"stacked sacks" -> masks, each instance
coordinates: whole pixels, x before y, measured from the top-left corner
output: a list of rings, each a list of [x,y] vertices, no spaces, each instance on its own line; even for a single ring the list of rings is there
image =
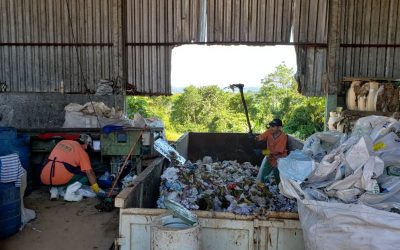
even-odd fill
[[[390,211],[394,208],[400,208],[400,177],[396,176],[387,177],[388,169],[395,167],[400,167],[400,122],[393,118],[377,116],[368,116],[358,120],[350,137],[339,145],[337,145],[323,156],[321,160],[313,159],[315,167],[309,176],[303,181],[299,181],[292,178],[282,178],[282,185],[281,192],[287,196],[287,197],[330,202],[351,203],[361,203]],[[287,166],[278,164],[280,171],[284,171]],[[392,178],[397,178],[396,182]]]
[[[189,209],[198,210],[209,210],[229,212],[246,215],[261,215],[268,210],[293,211],[297,208],[294,200],[291,200],[279,194],[277,186],[270,183],[261,183],[256,181],[256,177],[258,173],[258,167],[247,163],[240,164],[235,161],[212,162],[209,157],[205,157],[203,161],[199,161],[194,164],[187,164],[181,167],[171,167],[166,169],[161,177],[162,181],[160,187],[160,197],[157,202],[159,208],[165,208],[164,201],[170,199],[177,201]]]

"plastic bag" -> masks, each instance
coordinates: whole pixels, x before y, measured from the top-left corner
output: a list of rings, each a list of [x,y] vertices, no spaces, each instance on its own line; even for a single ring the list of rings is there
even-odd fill
[[[79,194],[78,191],[81,188],[82,184],[78,181],[74,183],[69,185],[66,190],[64,197],[64,200],[69,201],[78,201],[82,200],[83,197],[82,194]]]
[[[330,131],[328,132],[319,132],[312,135],[306,140],[304,144],[303,151],[308,155],[314,159],[319,162],[326,155],[341,144],[346,139],[346,135],[340,132],[334,131]]]
[[[315,169],[309,177],[307,181],[311,183],[322,182],[326,182],[324,181],[336,179],[335,177],[340,166],[342,166],[344,161],[344,155],[342,154],[338,154],[333,160],[333,162],[323,161],[319,163],[315,163]]]
[[[95,192],[91,190],[90,186],[84,185],[77,191],[77,194],[82,196],[83,197],[92,198],[96,197],[96,193]]]
[[[299,181],[304,181],[311,173],[315,167],[313,160],[303,152],[299,150],[291,151],[287,157],[279,159],[278,164],[279,174],[285,178],[288,178]]]
[[[346,154],[346,161],[349,166],[354,170],[356,170],[364,165],[368,160],[370,156],[372,149],[372,144],[368,137],[361,137],[357,144],[352,147]]]

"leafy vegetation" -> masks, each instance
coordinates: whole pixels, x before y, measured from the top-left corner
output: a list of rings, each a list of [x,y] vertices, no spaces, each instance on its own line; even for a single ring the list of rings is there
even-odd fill
[[[157,117],[163,120],[168,140],[176,140],[183,133],[188,131],[205,132],[248,132],[248,128],[242,105],[240,93],[221,89],[216,86],[195,87],[190,85],[181,93],[170,96],[156,97],[127,97],[128,116],[132,117],[137,111],[146,117]],[[284,64],[280,64],[274,72],[266,76],[262,81],[262,86],[258,92],[246,92],[245,97],[253,130],[255,133],[265,131],[265,125],[276,116],[283,120],[285,132],[303,140],[315,132],[323,130],[325,99],[316,97],[305,97],[298,93],[297,84],[293,77],[294,72]]]

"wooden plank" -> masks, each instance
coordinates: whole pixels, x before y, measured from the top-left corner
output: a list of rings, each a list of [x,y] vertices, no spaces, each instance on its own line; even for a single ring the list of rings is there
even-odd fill
[[[364,0],[363,16],[362,35],[362,43],[368,44],[370,41],[369,36],[370,32],[371,18],[372,13],[371,12],[372,6],[371,8],[372,1],[370,1]],[[365,76],[369,76],[368,72],[369,68],[368,62],[369,60],[368,56],[369,54],[369,49],[367,48],[362,48],[361,51],[361,57],[360,74]]]
[[[215,27],[215,0],[207,0],[207,35],[208,41],[212,42],[215,41],[215,35],[214,37],[215,31],[214,33]]]
[[[319,0],[318,11],[318,17],[317,21],[318,25],[316,31],[316,35],[317,39],[315,41],[318,43],[327,43],[328,25],[328,20],[329,16],[328,11],[328,2],[323,0]]]
[[[180,0],[175,0],[174,3],[174,42],[182,42],[183,40],[183,33],[182,14],[182,1]]]
[[[257,31],[257,41],[261,42],[264,41],[265,41],[265,26],[267,25],[266,14],[267,3],[266,2],[271,0],[259,0],[258,3],[258,21],[257,19],[258,24]]]
[[[264,30],[264,34],[263,41],[272,42],[274,41],[276,33],[275,34],[275,29],[277,25],[276,10],[277,3],[273,0],[268,0],[265,7],[266,18]]]
[[[6,14],[5,1],[0,1],[0,42],[6,42],[6,29],[7,25],[6,18]],[[7,76],[5,68],[6,67],[5,56],[6,53],[5,50],[8,49],[4,46],[0,46],[0,78],[3,83],[4,80],[7,84],[6,76]]]
[[[234,39],[234,35],[236,23],[234,12],[235,6],[234,7],[234,2],[227,0],[223,0],[223,10],[222,8],[223,21],[222,25],[223,29],[222,28],[223,36],[222,41],[233,41]]]
[[[10,90],[18,91],[18,75],[17,54],[17,50],[16,46],[11,46],[9,52],[10,60],[10,84],[12,89]],[[15,1],[11,1],[9,4],[9,12],[10,10],[9,21],[10,28],[9,31],[9,37],[12,42],[17,42],[17,32],[16,21],[17,17],[16,8],[15,4],[16,5]]]
[[[205,0],[192,0],[191,3],[191,12],[190,17],[191,15],[190,26],[190,41],[196,41],[194,42],[200,41],[199,34],[200,36],[200,31],[201,17],[202,19],[201,12],[200,13],[201,9],[200,7],[201,5],[200,1],[204,1],[205,3]]]
[[[160,157],[153,160],[142,173],[138,175],[131,185],[120,192],[115,199],[115,206],[119,208],[126,208],[130,207],[130,204],[135,197],[130,196],[135,190],[135,189],[139,188],[141,183],[145,182],[148,177],[155,171],[158,169],[156,168],[161,168],[162,166],[161,164],[164,158]]]
[[[396,12],[398,8],[399,2],[400,1],[390,1],[390,4],[388,12],[388,27],[387,42],[391,44],[395,44],[396,32],[396,24],[398,17],[397,13]],[[395,50],[394,48],[387,48],[386,53],[385,72],[385,76],[392,77],[393,77],[393,71],[394,73],[393,64],[394,60]]]
[[[340,8],[340,0],[331,0],[329,7],[330,24],[329,33],[327,63],[328,85],[328,95],[336,95],[338,90],[337,86],[338,82],[336,81],[335,76],[336,70],[338,66],[339,52],[339,41],[338,36],[340,33],[340,16],[339,12]]]
[[[294,0],[293,19],[293,41],[295,42],[299,42],[300,40],[300,28],[301,14],[300,16],[301,8],[301,0]]]
[[[381,2],[381,6],[379,16],[379,28],[378,43],[387,43],[389,35],[389,19],[388,15],[390,12],[389,13],[390,2]],[[386,67],[386,63],[387,57],[386,59],[387,48],[378,48],[377,51],[377,68],[376,75],[379,76],[387,76],[386,74],[387,70]]]
[[[283,4],[282,15],[282,21],[281,40],[283,42],[290,42],[291,30],[292,6],[292,1],[285,0]]]
[[[232,8],[232,20],[231,24],[232,32],[230,41],[238,42],[240,38],[240,33],[239,35],[240,29],[240,16],[241,12],[240,7],[240,0],[236,0],[238,1],[233,1]]]
[[[17,55],[18,55],[17,59],[18,67],[18,87],[19,91],[26,91],[26,52],[25,54],[26,48],[21,46],[18,50]],[[24,19],[23,21],[24,13],[24,1],[18,1],[17,16],[17,25],[18,29],[17,40],[20,42],[24,42],[24,35],[25,31],[24,26]]]
[[[239,31],[241,36],[240,39],[241,42],[245,42],[249,41],[249,15],[250,7],[249,5],[251,1],[247,0],[242,0],[241,3],[241,16],[240,14],[241,20],[240,31]]]
[[[181,4],[181,41],[184,42],[190,42],[190,15],[189,2],[191,1],[186,0],[182,0],[180,4]]]
[[[224,11],[226,11],[223,4],[224,4],[224,1],[219,1],[217,0],[215,4],[215,14],[214,33],[214,41],[216,42],[220,42],[224,40],[223,34],[224,30]]]
[[[258,0],[250,0],[249,7],[249,13],[248,20],[249,18],[248,33],[248,41],[253,42],[257,41],[256,40],[257,26],[257,6]]]
[[[394,72],[393,73],[393,77],[399,77],[400,75],[400,48],[396,48],[393,56],[394,60],[393,65]],[[397,15],[396,29],[396,33],[395,40],[396,44],[400,44],[400,17]],[[400,2],[397,7],[397,13],[400,13]]]
[[[160,46],[160,59],[159,57],[160,65],[160,77],[161,77],[160,81],[162,84],[162,89],[163,93],[166,93],[166,89],[165,87],[168,83],[166,80],[166,66],[168,62],[167,63],[166,57],[166,53],[167,47],[165,46]]]
[[[274,23],[273,36],[273,40],[271,41],[277,42],[281,42],[283,41],[282,36],[282,29],[283,31],[282,23],[282,19],[283,5],[285,1],[278,1],[274,3]]]
[[[380,1],[372,0],[371,7],[371,11],[370,26],[368,30],[369,39],[368,42],[371,43],[378,43],[379,27],[379,19],[380,5],[381,7]],[[376,76],[377,74],[377,53],[378,49],[373,47],[372,47],[368,49],[368,62],[367,60],[368,67],[368,71],[367,75],[370,76]]]
[[[174,1],[176,0],[166,0],[168,1],[167,16],[167,27],[168,27],[166,35],[167,41],[168,42],[173,42],[174,40],[174,18],[173,14],[174,8]]]

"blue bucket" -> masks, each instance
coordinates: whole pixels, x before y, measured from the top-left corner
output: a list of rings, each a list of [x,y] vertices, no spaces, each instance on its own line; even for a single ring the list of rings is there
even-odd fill
[[[15,187],[15,183],[0,183],[0,239],[3,239],[12,235],[19,231],[21,224],[21,210],[20,191],[19,187]]]

